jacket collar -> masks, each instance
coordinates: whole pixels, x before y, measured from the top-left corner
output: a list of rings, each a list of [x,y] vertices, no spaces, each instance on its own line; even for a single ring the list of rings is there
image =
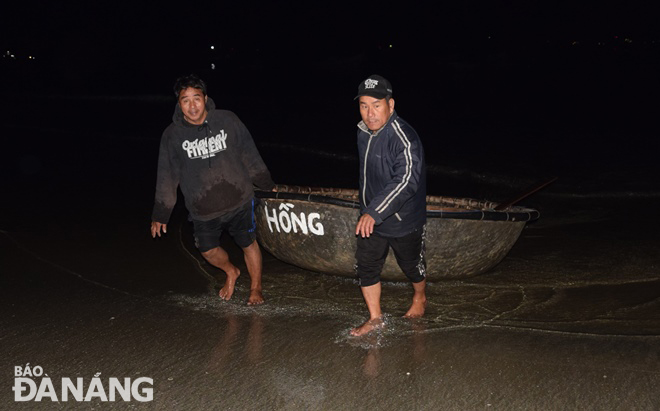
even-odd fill
[[[358,128],[362,131],[373,136],[377,136],[380,132],[389,126],[393,121],[397,119],[397,114],[395,109],[390,116],[387,122],[380,129],[375,131],[371,131],[362,120],[357,124]]]

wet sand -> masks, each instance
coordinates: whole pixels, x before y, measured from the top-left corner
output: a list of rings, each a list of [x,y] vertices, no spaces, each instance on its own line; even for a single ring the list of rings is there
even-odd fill
[[[629,200],[599,212],[587,203],[582,211],[549,194],[543,201],[549,210],[541,220],[528,226],[509,256],[489,274],[465,280],[430,284],[427,314],[422,320],[403,320],[412,291],[408,284],[384,284],[383,301],[387,325],[383,332],[361,338],[348,337],[349,329],[367,318],[360,293],[355,281],[304,271],[264,254],[264,307],[247,307],[248,274],[241,275],[233,300],[225,303],[216,297],[224,275],[203,262],[193,248],[184,210],[178,209],[165,239],[151,240],[144,215],[123,211],[123,197],[92,197],[104,223],[90,225],[89,213],[59,211],[60,218],[41,226],[6,221],[1,240],[2,364],[0,406],[4,409],[330,409],[553,409],[656,410],[660,402],[660,292],[657,226],[622,212],[632,204]],[[53,378],[90,378],[98,372],[107,377],[153,377],[153,402],[81,403],[13,403],[11,369],[27,363],[41,366]],[[242,269],[239,251],[226,237],[225,245]]]

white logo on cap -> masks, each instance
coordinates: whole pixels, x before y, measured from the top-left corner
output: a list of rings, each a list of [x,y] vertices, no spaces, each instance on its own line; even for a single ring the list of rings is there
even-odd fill
[[[365,82],[365,89],[372,89],[376,87],[378,83],[378,80],[368,79]]]

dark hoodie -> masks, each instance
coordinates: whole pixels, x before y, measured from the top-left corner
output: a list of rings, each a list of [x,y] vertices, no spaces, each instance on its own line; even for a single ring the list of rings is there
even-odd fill
[[[177,186],[180,186],[185,198],[185,206],[195,220],[207,221],[220,216],[250,201],[254,197],[253,184],[264,190],[271,190],[275,185],[246,127],[234,113],[226,110],[216,110],[212,99],[208,98],[206,106],[208,114],[203,125],[193,125],[184,120],[183,112],[177,103],[173,117],[173,123],[166,128],[161,138],[154,209],[152,215],[152,220],[162,223],[167,223],[177,198]]]

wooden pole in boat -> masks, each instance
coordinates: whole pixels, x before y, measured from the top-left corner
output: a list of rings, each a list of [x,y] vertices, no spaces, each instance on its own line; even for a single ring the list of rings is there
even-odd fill
[[[516,203],[536,192],[548,185],[552,183],[558,179],[558,177],[552,177],[551,179],[535,185],[529,188],[524,191],[514,199],[501,203],[493,209],[498,211],[503,210],[510,207]]]

